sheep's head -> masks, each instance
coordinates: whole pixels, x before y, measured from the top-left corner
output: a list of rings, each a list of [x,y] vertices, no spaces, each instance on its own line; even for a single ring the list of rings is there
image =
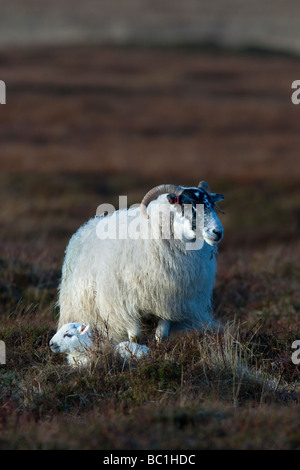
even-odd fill
[[[85,324],[75,323],[68,323],[63,325],[52,338],[49,343],[50,348],[53,352],[58,353],[80,353],[86,351],[86,349],[90,347],[91,343],[89,332],[89,325]]]
[[[166,199],[173,208],[178,223],[182,225],[184,231],[188,238],[192,239],[196,237],[195,233],[197,216],[199,215],[199,207],[203,208],[203,215],[201,227],[201,233],[202,237],[208,244],[213,246],[219,243],[223,236],[223,228],[216,212],[218,210],[222,212],[216,203],[224,199],[223,195],[216,193],[212,193],[209,186],[206,182],[201,181],[197,187],[192,187],[188,188],[174,185],[161,185],[154,188],[147,193],[143,199],[141,205],[141,212],[144,217],[149,218],[147,211],[147,206],[155,199],[162,195],[166,195]],[[191,208],[187,212],[185,208]]]

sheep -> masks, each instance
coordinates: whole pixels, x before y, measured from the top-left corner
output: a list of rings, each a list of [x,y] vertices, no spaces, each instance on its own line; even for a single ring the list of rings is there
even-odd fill
[[[55,353],[65,353],[67,356],[67,361],[69,365],[85,365],[88,363],[89,355],[92,346],[91,335],[89,325],[73,322],[69,322],[61,327],[51,339],[49,343],[50,349]]]
[[[224,199],[223,195],[211,192],[208,184],[202,180],[197,187],[187,187],[163,184],[148,191],[139,206],[122,209],[106,215],[97,215],[81,226],[71,238],[66,249],[58,295],[57,305],[60,311],[58,323],[58,330],[63,324],[73,321],[86,322],[107,332],[111,340],[116,344],[128,339],[134,342],[141,337],[144,323],[150,318],[154,319],[156,327],[155,336],[157,341],[161,341],[175,331],[186,331],[217,326],[212,314],[212,296],[215,279],[217,246],[223,236],[223,228],[216,212],[219,208],[216,203]]]
[[[66,354],[67,363],[72,366],[86,366],[91,362],[93,347],[95,346],[89,325],[75,322],[70,322],[63,325],[50,340],[49,345],[52,352],[57,353],[62,353]],[[116,353],[125,360],[139,360],[148,353],[148,347],[144,345],[140,345],[129,341],[125,341],[117,345],[115,349]],[[99,346],[103,347],[102,341]]]
[[[129,341],[125,341],[120,343],[115,347],[116,352],[124,359],[127,360],[135,359],[133,360],[138,360],[142,358],[148,354],[149,350],[149,348],[145,345],[141,345],[134,342]]]

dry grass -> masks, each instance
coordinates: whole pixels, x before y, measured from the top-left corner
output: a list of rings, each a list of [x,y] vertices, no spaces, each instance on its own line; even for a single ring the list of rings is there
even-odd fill
[[[223,329],[215,333],[196,333],[175,335],[159,346],[150,340],[150,354],[137,363],[126,364],[114,354],[109,346],[99,352],[95,360],[86,368],[75,370],[68,367],[60,356],[55,356],[49,351],[48,342],[55,330],[42,321],[43,325],[35,321],[36,317],[32,311],[25,316],[19,315],[1,332],[8,347],[8,367],[2,369],[0,392],[1,406],[1,448],[36,449],[82,448],[97,449],[184,449],[227,448],[293,448],[298,445],[292,412],[299,401],[299,395],[295,387],[297,377],[287,375],[284,379],[281,367],[268,366],[267,356],[275,362],[280,354],[280,339],[275,334],[262,336],[258,325],[250,329],[248,325],[228,322]],[[284,441],[273,444],[274,426],[279,434],[287,433]],[[283,413],[288,422],[285,432],[280,426]],[[270,348],[266,355],[266,347]]]
[[[2,107],[0,195],[1,199],[0,248],[0,339],[6,341],[7,365],[0,368],[0,448],[5,449],[238,449],[296,449],[300,447],[298,427],[300,368],[291,362],[291,343],[298,338],[300,324],[299,263],[299,210],[298,109],[290,103],[290,84],[300,73],[298,62],[289,58],[211,54],[185,50],[93,48],[54,49],[1,52],[2,77],[9,85],[8,105]],[[102,201],[117,204],[119,195],[127,194],[129,204],[140,200],[147,188],[162,182],[194,184],[200,179],[207,179],[214,190],[225,194],[223,223],[225,231],[218,258],[218,272],[214,295],[214,310],[224,329],[215,333],[176,334],[159,346],[149,337],[150,354],[137,364],[123,364],[108,346],[88,369],[69,370],[62,358],[51,353],[47,344],[54,332],[58,313],[54,307],[65,247],[71,234],[93,214]],[[30,109],[25,119],[23,109]]]
[[[226,180],[261,181],[282,177],[282,167],[289,169],[289,177],[297,181],[300,175],[298,152],[299,142],[299,109],[291,103],[291,84],[300,74],[299,59],[269,55],[236,55],[224,52],[211,54],[196,48],[188,49],[77,47],[0,50],[1,77],[7,84],[7,99],[9,106],[1,107],[1,150],[0,159],[2,171],[43,172],[54,178],[59,172],[97,174],[99,187],[104,184],[106,175],[114,176],[119,185],[129,180],[142,180],[150,184],[155,177],[161,181],[190,182],[200,172],[211,180]]]
[[[68,368],[60,357],[53,357],[47,345],[48,339],[53,332],[44,326],[24,326],[20,319],[18,333],[16,327],[5,330],[4,337],[7,345],[14,343],[13,353],[8,358],[10,366],[7,371],[2,370],[1,389],[1,424],[3,430],[1,444],[2,448],[76,448],[128,449],[175,448],[182,449],[207,448],[211,445],[198,430],[206,423],[212,426],[211,433],[219,421],[252,407],[263,411],[268,403],[281,404],[285,401],[290,405],[298,401],[298,396],[279,384],[279,373],[270,375],[261,367],[249,366],[254,355],[252,341],[240,339],[240,327],[228,323],[223,331],[215,334],[196,333],[175,336],[159,346],[150,343],[150,355],[135,363],[125,364],[109,347],[99,351],[96,360],[86,368],[76,369]],[[145,433],[145,422],[141,415],[150,423]],[[83,431],[79,427],[83,419],[86,424]],[[166,434],[172,426],[172,440]],[[193,432],[194,438],[189,440]]]

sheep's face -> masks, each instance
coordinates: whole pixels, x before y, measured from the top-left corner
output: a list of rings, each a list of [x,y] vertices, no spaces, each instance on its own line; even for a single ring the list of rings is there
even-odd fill
[[[60,328],[50,341],[49,345],[51,350],[56,353],[78,353],[83,352],[90,346],[89,325],[82,324],[76,323],[67,323]]]
[[[207,243],[212,246],[217,245],[223,237],[223,227],[216,213],[216,209],[219,209],[216,203],[224,199],[223,195],[215,193],[207,193],[203,188],[187,188],[178,196],[174,194],[168,194],[167,198],[170,204],[173,205],[176,210],[176,215],[183,227],[184,232],[189,239],[196,238],[200,234]],[[204,209],[201,211],[199,210],[199,206]]]

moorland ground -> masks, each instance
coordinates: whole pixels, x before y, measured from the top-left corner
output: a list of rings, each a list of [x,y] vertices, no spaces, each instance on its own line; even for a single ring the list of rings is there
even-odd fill
[[[0,146],[1,182],[0,253],[0,339],[5,341],[7,357],[0,375],[0,448],[5,449],[262,449],[292,449],[300,447],[299,418],[299,367],[291,362],[292,342],[299,338],[300,212],[299,108],[291,103],[291,82],[300,77],[300,64],[296,58],[271,54],[239,54],[190,48],[79,47],[15,48],[0,52],[1,78],[7,85],[7,105],[1,107]],[[108,347],[91,367],[83,371],[69,370],[62,357],[54,356],[47,345],[55,330],[58,313],[55,304],[65,247],[72,233],[94,214],[99,203],[108,202],[118,205],[118,195],[127,195],[129,204],[139,202],[148,188],[161,183],[195,185],[202,179],[207,180],[214,191],[225,194],[223,222],[225,235],[219,249],[217,278],[214,294],[214,314],[225,326],[224,331],[209,335],[199,332],[175,335],[158,346],[149,338],[151,353],[137,364],[124,365]]]

